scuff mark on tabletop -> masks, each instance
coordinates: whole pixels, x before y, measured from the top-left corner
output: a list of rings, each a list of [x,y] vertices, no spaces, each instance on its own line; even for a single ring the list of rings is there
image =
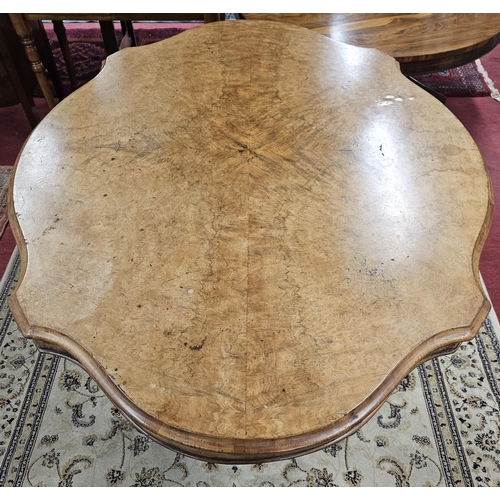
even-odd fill
[[[205,336],[205,337],[200,344],[193,346],[189,346],[190,350],[197,351],[201,350],[203,347],[207,339],[207,336]]]

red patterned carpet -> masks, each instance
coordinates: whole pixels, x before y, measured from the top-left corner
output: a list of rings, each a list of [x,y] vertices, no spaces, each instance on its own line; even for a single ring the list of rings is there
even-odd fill
[[[420,77],[428,85],[448,96],[459,95],[463,97],[448,97],[446,105],[467,128],[479,147],[492,180],[494,196],[498,207],[500,198],[500,103],[489,96],[484,79],[475,72],[471,73],[474,68],[462,68],[446,74]],[[12,165],[24,141],[31,131],[20,105],[7,108],[0,108],[0,165]],[[494,213],[493,224],[480,261],[480,269],[495,309],[500,312],[500,216],[497,208]],[[480,60],[496,88],[500,88],[500,45]],[[2,276],[15,244],[8,225],[0,241],[0,274]],[[35,99],[43,117],[48,111],[43,99]],[[457,93],[457,86],[462,89]]]
[[[99,24],[92,23],[65,23],[67,38],[75,67],[77,80],[86,82],[97,75],[100,70],[102,62],[106,57]],[[174,36],[186,30],[200,26],[200,23],[134,23],[134,29],[137,45],[144,45]],[[67,96],[71,91],[71,86],[61,50],[55,33],[49,22],[45,28],[51,47],[57,69],[61,78],[64,91]],[[115,22],[115,34],[119,45],[123,38],[120,25]],[[35,95],[42,97],[43,95],[40,90],[36,88]]]
[[[482,97],[491,95],[482,75],[478,71],[475,62],[473,62],[456,68],[440,72],[416,76],[415,79],[439,93],[447,97]]]

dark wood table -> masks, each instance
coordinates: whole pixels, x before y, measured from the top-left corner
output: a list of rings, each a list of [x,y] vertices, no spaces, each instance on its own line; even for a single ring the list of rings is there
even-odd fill
[[[307,29],[283,23],[238,21],[208,24],[155,44],[123,50],[109,57],[102,73],[53,109],[30,136],[17,163],[10,194],[9,215],[21,256],[21,276],[9,305],[22,333],[42,349],[78,360],[125,416],[153,439],[182,453],[211,461],[233,463],[278,460],[319,449],[350,435],[368,420],[410,371],[424,360],[449,351],[475,336],[490,307],[480,283],[478,261],[492,217],[491,186],[479,151],[464,127],[445,107],[402,75],[392,58],[380,52],[338,43]]]
[[[367,14],[363,13],[347,14],[269,14],[250,13],[241,15],[246,19],[255,20],[266,20],[290,23],[311,29],[338,41],[361,47],[376,48],[392,56],[400,63],[401,71],[408,76],[450,69],[467,63],[479,58],[494,48],[500,40],[500,14],[456,14],[448,13],[428,14],[424,13],[412,14]]]

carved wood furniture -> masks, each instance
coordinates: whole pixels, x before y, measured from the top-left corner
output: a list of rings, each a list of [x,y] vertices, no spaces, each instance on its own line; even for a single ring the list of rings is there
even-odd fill
[[[133,37],[132,21],[150,20],[198,21],[208,23],[223,20],[223,14],[216,13],[196,14],[173,14],[169,13],[157,14],[148,14],[130,13],[122,14],[100,13],[85,14],[79,13],[29,13],[21,14],[8,14],[25,48],[33,69],[50,109],[54,108],[55,104],[49,80],[45,72],[45,68],[39,53],[40,46],[35,41],[30,26],[30,22],[40,22],[44,20],[52,20],[55,32],[59,42],[72,87],[75,89],[80,85],[76,77],[76,72],[73,61],[63,22],[64,20],[99,21],[106,53],[110,55],[118,50],[113,21],[120,20],[129,34]]]
[[[0,107],[21,104],[28,120],[31,126],[34,127],[39,123],[40,117],[32,96],[36,83],[35,75],[31,71],[30,66],[20,42],[6,14],[0,14]]]
[[[500,40],[500,14],[456,14],[448,13],[428,14],[424,13],[414,14],[367,14],[363,13],[349,14],[267,14],[249,13],[241,15],[246,19],[287,22],[314,30],[338,41],[361,47],[376,48],[394,57],[400,64],[401,71],[407,75],[413,75],[449,69],[465,64],[479,58],[494,48]]]
[[[127,49],[109,57],[101,74],[57,106],[30,136],[17,163],[9,198],[9,215],[22,258],[21,277],[9,304],[22,333],[44,350],[77,359],[130,421],[158,442],[197,458],[230,463],[278,460],[320,449],[354,432],[374,414],[400,381],[422,361],[449,351],[475,336],[490,307],[480,284],[478,261],[492,217],[491,186],[478,149],[461,124],[443,105],[403,77],[394,59],[380,52],[338,43],[310,30],[284,23],[236,21],[213,23],[149,46]]]
[[[49,109],[53,108],[55,104],[52,88],[46,74],[46,68],[41,58],[39,50],[36,45],[34,36],[30,24],[25,20],[21,14],[9,14],[10,19],[17,34],[20,38],[21,42],[24,47],[27,57],[31,64],[31,69],[35,75],[43,95],[47,102]]]
[[[35,127],[40,121],[39,113],[33,98],[33,93],[36,87],[37,79],[19,37],[16,33],[8,14],[0,14],[0,106],[10,106],[20,103],[31,126]],[[31,31],[31,35],[36,42],[36,46],[40,48],[40,68],[46,66],[51,78],[56,94],[59,99],[63,98],[62,84],[56,70],[55,63],[50,49],[48,40],[40,22],[33,21],[25,25],[26,31]]]

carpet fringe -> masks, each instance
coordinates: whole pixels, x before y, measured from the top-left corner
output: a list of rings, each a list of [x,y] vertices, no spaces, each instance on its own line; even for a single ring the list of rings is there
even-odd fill
[[[500,93],[498,89],[497,90],[495,86],[481,62],[480,59],[479,59],[475,61],[477,67],[484,80],[490,91],[490,93],[491,97],[497,101],[500,101]]]

